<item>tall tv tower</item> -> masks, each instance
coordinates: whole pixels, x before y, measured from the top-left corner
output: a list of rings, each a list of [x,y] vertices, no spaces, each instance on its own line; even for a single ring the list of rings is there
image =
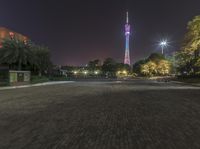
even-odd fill
[[[130,65],[130,56],[129,45],[130,31],[129,16],[128,12],[127,11],[126,21],[125,30],[126,42],[125,49],[125,53],[124,64],[126,64]]]

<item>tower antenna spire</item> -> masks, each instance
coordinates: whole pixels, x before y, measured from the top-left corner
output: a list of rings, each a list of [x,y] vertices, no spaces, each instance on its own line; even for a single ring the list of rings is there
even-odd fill
[[[129,12],[127,10],[127,14],[125,15],[127,15],[126,20],[127,25],[129,22]]]

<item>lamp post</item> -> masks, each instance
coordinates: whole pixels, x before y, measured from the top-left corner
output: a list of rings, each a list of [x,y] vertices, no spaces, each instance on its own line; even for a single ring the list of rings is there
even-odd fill
[[[86,78],[88,74],[88,71],[86,70],[82,73],[84,73],[84,77]]]
[[[161,41],[160,44],[160,45],[162,49],[162,53],[164,56],[164,49],[167,45],[167,41],[163,40],[165,41]]]

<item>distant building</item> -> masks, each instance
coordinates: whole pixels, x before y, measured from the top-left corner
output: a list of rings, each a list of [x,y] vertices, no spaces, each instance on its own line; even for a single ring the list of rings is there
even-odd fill
[[[2,46],[2,41],[7,38],[12,38],[10,39],[15,38],[17,38],[18,39],[26,42],[28,39],[29,38],[19,33],[13,31],[4,27],[0,27],[0,49]]]

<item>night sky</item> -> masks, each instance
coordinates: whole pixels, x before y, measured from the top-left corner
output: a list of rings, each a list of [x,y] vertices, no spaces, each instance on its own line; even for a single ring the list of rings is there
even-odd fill
[[[123,63],[125,42],[124,29],[126,11],[128,10],[130,14],[130,22],[132,31],[130,49],[132,63],[147,56],[152,52],[159,52],[158,41],[166,37],[170,42],[170,47],[166,50],[170,53],[178,49],[186,29],[187,22],[200,13],[200,0],[48,0],[0,0],[0,26],[6,27],[10,29],[23,34],[27,36],[35,42],[39,44],[43,44],[47,46],[51,49],[52,60],[55,64],[64,65],[85,65],[90,60],[98,58],[102,60],[108,57],[111,57]]]

